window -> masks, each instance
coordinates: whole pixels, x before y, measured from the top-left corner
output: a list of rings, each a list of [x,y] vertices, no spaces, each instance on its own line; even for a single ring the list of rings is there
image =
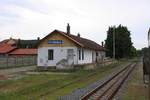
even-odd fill
[[[51,49],[52,50],[48,50],[48,60],[53,60],[53,55],[54,51]]]
[[[82,48],[82,60],[84,60],[84,50]]]
[[[80,60],[84,60],[84,50],[83,49],[79,49],[78,52],[79,61]]]
[[[96,56],[99,56],[98,53],[99,52],[96,52]]]
[[[79,60],[81,60],[81,50],[79,48],[78,52],[79,56]]]

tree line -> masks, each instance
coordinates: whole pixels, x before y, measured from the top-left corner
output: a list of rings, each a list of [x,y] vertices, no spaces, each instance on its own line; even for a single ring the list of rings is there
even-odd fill
[[[113,43],[114,41],[112,40],[115,40],[115,57],[116,59],[125,58],[137,56],[137,51],[135,47],[134,47],[132,42],[131,39],[131,33],[126,26],[118,25],[120,26],[115,27],[117,26],[112,26],[108,28],[107,35],[107,37],[105,41],[106,55],[107,56],[112,58],[113,56]],[[112,38],[116,37],[115,38],[115,39]]]

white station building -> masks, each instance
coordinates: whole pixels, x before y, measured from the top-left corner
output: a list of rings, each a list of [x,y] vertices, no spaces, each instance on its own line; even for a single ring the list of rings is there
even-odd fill
[[[77,35],[77,36],[70,34],[70,28],[69,23],[67,27],[67,32],[63,32],[58,30],[55,30],[49,34],[41,40],[38,46],[38,66],[41,67],[53,67],[62,69],[65,68],[70,68],[74,66],[79,65],[92,64],[100,61],[104,59],[105,55],[105,48],[91,40],[80,37],[80,34]]]

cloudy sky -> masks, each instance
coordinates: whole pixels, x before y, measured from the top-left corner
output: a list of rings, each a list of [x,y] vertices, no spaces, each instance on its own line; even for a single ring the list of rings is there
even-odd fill
[[[60,29],[58,30],[66,31],[66,27],[67,23],[70,23],[71,29],[71,33],[74,34],[80,33],[82,37],[88,38],[100,43],[106,39],[106,32],[109,26],[123,24],[121,25],[127,26],[131,33],[132,40],[136,48],[141,48],[147,46],[147,33],[150,26],[150,15],[149,11],[150,7],[150,0],[0,0],[0,40],[12,37],[14,38],[29,39],[34,39],[38,37],[42,38],[49,33],[55,29]]]

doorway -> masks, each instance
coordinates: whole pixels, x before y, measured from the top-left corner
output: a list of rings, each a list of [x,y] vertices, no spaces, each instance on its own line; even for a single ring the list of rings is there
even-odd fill
[[[74,50],[72,49],[68,49],[67,52],[67,56],[68,64],[70,65],[74,64]]]

